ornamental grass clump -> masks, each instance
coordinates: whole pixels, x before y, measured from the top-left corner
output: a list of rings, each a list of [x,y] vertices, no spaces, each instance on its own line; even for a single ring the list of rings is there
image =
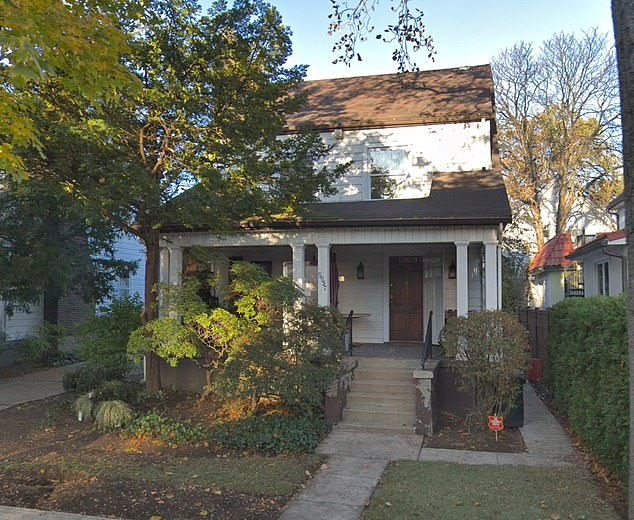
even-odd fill
[[[112,430],[123,426],[132,419],[133,413],[131,408],[125,403],[119,400],[113,400],[109,401],[103,401],[97,406],[95,416],[95,422],[98,429],[104,432]]]
[[[77,399],[74,404],[74,409],[77,414],[80,421],[86,420],[90,420],[94,418],[95,408],[95,403],[89,394],[84,394]]]
[[[446,357],[450,359],[450,366],[456,377],[458,389],[468,393],[471,399],[470,408],[466,417],[469,428],[475,425],[482,427],[486,424],[487,416],[493,413],[505,417],[514,405],[519,395],[519,382],[527,367],[529,347],[527,331],[514,317],[504,311],[479,311],[470,313],[468,317],[454,318],[448,321],[442,343],[442,349]]]

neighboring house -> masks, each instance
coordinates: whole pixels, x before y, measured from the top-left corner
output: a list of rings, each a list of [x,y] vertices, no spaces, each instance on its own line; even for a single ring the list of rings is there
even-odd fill
[[[227,263],[231,258],[258,262],[275,276],[288,275],[318,304],[336,306],[345,316],[351,309],[360,316],[354,323],[354,340],[363,344],[422,340],[430,311],[435,342],[448,314],[466,315],[470,310],[497,309],[501,307],[501,233],[512,216],[500,170],[497,147],[493,81],[489,65],[396,75],[392,74],[305,82],[309,93],[307,107],[287,119],[287,134],[304,127],[316,129],[333,150],[321,164],[328,166],[351,161],[353,166],[337,184],[337,194],[309,206],[300,221],[277,221],[268,228],[246,229],[220,237],[215,233],[188,229],[178,223],[162,227],[161,281],[179,284],[183,270],[183,251],[192,246],[204,246],[217,253],[218,298],[228,282]]]
[[[607,295],[616,295],[625,291],[627,280],[627,245],[625,231],[625,217],[624,198],[622,194],[607,206],[608,213],[612,214],[616,223],[617,231],[597,234],[594,239],[583,243],[568,255],[569,259],[579,262],[583,267],[585,296]]]
[[[570,260],[568,256],[574,249],[570,231],[556,235],[543,246],[535,256],[528,267],[531,306],[539,308],[549,308],[567,297],[578,296],[583,296],[584,289],[582,275],[579,267],[576,262]]]
[[[95,303],[87,303],[83,301],[80,290],[70,292],[59,298],[50,298],[46,296],[42,296],[39,301],[30,305],[28,311],[17,310],[10,314],[4,302],[0,299],[0,337],[4,337],[8,341],[18,340],[30,335],[35,334],[44,321],[69,329],[94,314],[95,310]],[[136,274],[118,280],[113,288],[113,298],[117,297],[132,296],[137,294],[143,299],[144,289],[144,279],[145,249],[136,238],[128,235],[123,235],[117,241],[115,248],[115,259],[139,262]],[[111,302],[111,298],[103,300],[102,304],[107,305]]]
[[[120,277],[114,284],[111,297],[106,298],[99,303],[99,306],[109,306],[113,299],[120,298],[138,296],[143,300],[144,296],[145,264],[145,246],[133,235],[122,233],[115,244],[115,259],[136,262],[137,268],[135,273],[125,277]]]

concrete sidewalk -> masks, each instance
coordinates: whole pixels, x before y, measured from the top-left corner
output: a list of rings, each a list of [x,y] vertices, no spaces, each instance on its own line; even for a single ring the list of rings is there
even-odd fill
[[[395,460],[436,461],[481,465],[525,465],[562,466],[575,464],[577,460],[573,447],[567,435],[530,386],[526,383],[524,390],[525,425],[520,429],[529,453],[513,454],[429,448],[422,448],[423,437],[414,435],[370,432],[347,430],[343,427],[335,427],[318,449],[318,453],[329,456],[327,468],[318,474],[298,497],[292,501],[279,520],[357,520],[362,513],[388,463]]]
[[[46,398],[64,393],[62,382],[64,374],[69,371],[76,369],[78,365],[68,365],[70,366],[52,368],[30,373],[23,376],[0,380],[0,411],[17,405]]]
[[[32,509],[18,508],[3,506],[0,505],[0,520],[111,520],[106,518],[82,515],[67,513],[62,513],[36,510]]]

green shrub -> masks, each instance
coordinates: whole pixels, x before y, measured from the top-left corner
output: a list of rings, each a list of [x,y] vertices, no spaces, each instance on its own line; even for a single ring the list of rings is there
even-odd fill
[[[335,377],[339,366],[339,355],[341,351],[342,328],[338,314],[330,309],[308,303],[285,313],[283,324],[263,328],[247,347],[235,350],[226,362],[215,388],[219,394],[230,400],[237,398],[251,400],[255,409],[262,398],[279,400],[292,415],[314,417],[323,415],[325,392]]]
[[[74,409],[77,414],[81,416],[82,420],[90,420],[94,418],[95,410],[95,401],[87,394],[83,394],[75,401],[74,405]]]
[[[97,405],[95,415],[95,422],[98,429],[102,431],[107,431],[124,426],[133,417],[132,409],[124,402],[116,400],[112,400],[110,401],[103,401]]]
[[[285,453],[300,453],[313,452],[323,437],[328,432],[328,427],[323,419],[317,419],[305,417],[296,417],[280,415],[265,415],[263,416],[250,416],[222,423],[215,427],[210,433],[210,439],[222,446],[230,449],[245,450],[274,454]]]
[[[504,416],[508,415],[518,396],[518,379],[527,368],[529,345],[526,329],[512,316],[503,311],[480,311],[470,313],[468,317],[453,318],[448,321],[443,337],[442,348],[445,355],[452,360],[450,367],[455,374],[459,389],[468,393],[471,399],[471,405],[467,418],[469,425],[474,424],[484,427],[488,414],[495,413]]]
[[[177,445],[204,441],[208,439],[208,430],[201,426],[192,426],[190,422],[184,422],[169,418],[162,415],[157,410],[152,410],[146,414],[137,416],[132,419],[124,430],[129,435],[133,435],[146,436],[158,439],[169,444]]]
[[[95,395],[95,400],[99,402],[111,400],[119,400],[127,403],[131,403],[135,402],[141,389],[140,385],[135,383],[116,380],[104,381],[96,388]]]
[[[143,310],[143,305],[139,296],[115,299],[109,307],[102,307],[99,314],[87,320],[82,326],[79,333],[80,338],[78,352],[79,358],[94,366],[102,367],[118,374],[114,379],[122,379],[128,371],[130,362],[127,353],[128,338],[133,331],[141,326],[141,314]]]
[[[27,362],[32,364],[46,366],[53,366],[61,356],[58,346],[63,333],[61,327],[45,322],[39,326],[36,334],[20,340],[17,344],[17,349],[22,359]]]
[[[64,391],[78,393],[84,393],[97,388],[100,384],[120,377],[120,370],[116,367],[107,368],[90,365],[86,365],[64,375],[63,382]]]
[[[628,412],[629,408],[628,385],[628,349],[626,319],[627,311],[624,296],[566,299],[553,308],[547,348],[547,380],[552,390],[557,408],[568,417],[571,427],[590,447],[595,455],[611,470],[624,480],[628,475]]]

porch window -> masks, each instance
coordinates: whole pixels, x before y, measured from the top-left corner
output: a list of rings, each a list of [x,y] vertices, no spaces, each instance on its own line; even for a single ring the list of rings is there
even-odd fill
[[[601,295],[609,296],[609,264],[606,260],[606,262],[601,262],[596,264],[597,278],[597,284],[598,294]]]
[[[406,173],[407,161],[408,154],[406,149],[400,148],[382,148],[369,148],[368,153],[368,159],[370,174],[370,198],[374,200],[394,198],[400,181]]]

